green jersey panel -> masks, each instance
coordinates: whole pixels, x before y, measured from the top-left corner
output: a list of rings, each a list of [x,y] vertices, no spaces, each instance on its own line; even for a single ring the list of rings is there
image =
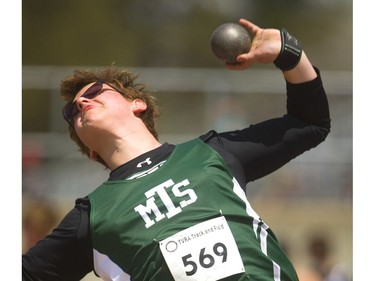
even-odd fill
[[[251,207],[243,190],[230,172],[222,157],[213,149],[198,138],[182,144],[177,145],[170,157],[161,165],[156,165],[149,173],[127,180],[105,182],[89,195],[91,207],[90,222],[94,253],[106,257],[106,261],[101,264],[94,259],[95,269],[99,275],[108,276],[106,280],[160,280],[164,281],[175,280],[176,276],[172,274],[160,247],[161,241],[189,228],[193,230],[195,225],[223,216],[227,222],[244,267],[244,271],[226,277],[221,280],[298,280],[294,268],[280,247],[272,232]],[[219,241],[206,247],[198,243],[207,229],[202,230],[178,240],[181,245],[189,240],[193,240],[192,254],[177,259],[181,264],[182,280],[195,280],[193,275],[205,271],[213,270],[214,266],[229,264],[225,241]]]

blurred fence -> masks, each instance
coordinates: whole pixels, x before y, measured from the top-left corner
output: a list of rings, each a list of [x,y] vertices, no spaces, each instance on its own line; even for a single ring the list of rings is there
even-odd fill
[[[159,99],[162,112],[158,125],[161,141],[177,143],[205,132],[210,129],[223,130],[238,128],[267,119],[279,116],[285,113],[285,84],[278,70],[265,69],[236,72],[224,69],[164,68],[132,68],[131,71],[140,74],[139,81],[147,84],[150,92]],[[29,111],[39,111],[44,112],[41,118],[48,121],[48,127],[42,132],[29,131],[23,133],[24,179],[24,188],[34,185],[44,193],[75,197],[94,187],[96,182],[106,177],[107,171],[84,158],[77,150],[76,145],[68,138],[66,125],[61,116],[61,108],[63,103],[58,93],[60,81],[79,66],[64,67],[50,66],[23,66],[23,98],[28,101],[42,91],[47,91],[48,99],[32,107],[28,104],[23,104],[23,115],[27,116]],[[352,158],[352,71],[327,71],[321,70],[330,105],[332,121],[332,131],[325,142],[315,149],[304,154],[276,173],[275,177],[282,176],[283,180],[273,179],[273,175],[254,183],[249,194],[286,196],[294,198],[305,197],[326,197],[351,200]],[[91,176],[91,183],[82,176],[86,168],[89,174],[92,169],[97,169],[96,176]],[[291,182],[303,183],[299,189],[289,187]],[[27,165],[35,159],[39,159],[37,165]],[[35,169],[42,171],[40,177],[35,173]],[[265,189],[265,185],[279,186]],[[288,188],[279,182],[285,182]],[[38,165],[44,165],[42,170]]]

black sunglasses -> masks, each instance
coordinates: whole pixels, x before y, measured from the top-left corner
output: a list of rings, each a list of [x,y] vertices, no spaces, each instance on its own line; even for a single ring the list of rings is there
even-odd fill
[[[75,117],[79,111],[75,101],[73,98],[73,100],[67,103],[63,108],[62,113],[65,120],[74,128],[74,123],[73,121]],[[88,99],[92,99],[102,93],[103,86],[104,82],[103,81],[99,81],[97,82],[96,82],[85,91],[80,97],[83,97]]]

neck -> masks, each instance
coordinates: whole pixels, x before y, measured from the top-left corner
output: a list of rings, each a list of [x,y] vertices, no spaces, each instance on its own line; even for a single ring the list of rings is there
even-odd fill
[[[138,134],[133,136],[128,136],[125,138],[120,138],[112,139],[110,143],[102,144],[100,149],[95,150],[102,158],[108,166],[110,170],[113,170],[119,166],[145,153],[157,148],[161,146],[161,143],[155,139],[155,137],[151,133],[147,131],[141,136]]]

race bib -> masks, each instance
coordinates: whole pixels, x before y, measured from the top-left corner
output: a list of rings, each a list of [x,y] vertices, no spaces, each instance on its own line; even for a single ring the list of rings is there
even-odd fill
[[[165,239],[159,243],[160,248],[166,262],[175,280],[184,281],[202,280],[209,281],[214,281],[225,277],[244,272],[244,266],[237,246],[232,233],[224,217],[219,217],[198,224],[179,232],[172,236]]]

